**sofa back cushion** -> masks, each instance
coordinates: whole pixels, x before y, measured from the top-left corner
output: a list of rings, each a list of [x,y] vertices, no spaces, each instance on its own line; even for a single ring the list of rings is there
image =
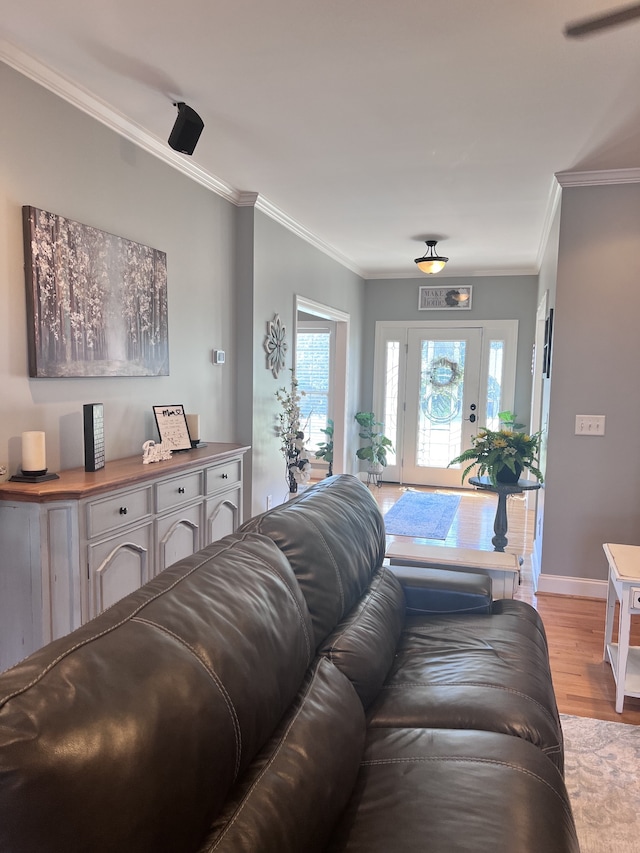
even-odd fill
[[[381,567],[374,576],[364,595],[320,646],[319,652],[333,662],[351,681],[366,710],[378,694],[392,666],[405,618],[405,596],[399,581],[387,568]]]
[[[349,799],[354,786],[364,748],[365,722],[362,706],[348,680],[327,659],[317,658],[296,700],[283,719],[277,730],[232,793],[224,809],[215,821],[210,834],[200,853],[318,853],[324,850],[332,830]]]
[[[286,559],[270,540],[256,535],[230,536],[171,568],[75,632],[47,646],[0,677],[0,851],[90,851],[96,853],[119,850],[187,853],[198,848],[235,781],[262,747],[297,694],[311,659],[310,623],[305,603]]]
[[[286,555],[296,575],[311,614],[316,648],[351,609],[368,586],[371,576],[382,563],[385,552],[385,533],[383,519],[375,500],[365,485],[353,475],[341,475],[324,480],[296,498],[246,522],[240,530],[259,532],[271,538]]]

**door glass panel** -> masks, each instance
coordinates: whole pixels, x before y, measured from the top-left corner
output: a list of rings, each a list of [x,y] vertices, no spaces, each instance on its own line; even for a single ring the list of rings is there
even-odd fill
[[[386,341],[384,388],[384,411],[381,419],[383,423],[383,433],[392,441],[393,451],[387,453],[387,466],[394,466],[396,462],[396,451],[398,444],[398,436],[397,432],[398,422],[400,341]]]
[[[504,341],[500,340],[490,340],[489,363],[486,410],[486,425],[489,430],[499,430],[499,421],[498,414],[502,409],[501,403],[502,399],[503,381],[504,351]]]
[[[421,345],[420,376],[420,396],[418,410],[416,461],[419,467],[446,468],[450,460],[462,452],[462,403],[466,342],[462,340],[448,341],[422,340]]]

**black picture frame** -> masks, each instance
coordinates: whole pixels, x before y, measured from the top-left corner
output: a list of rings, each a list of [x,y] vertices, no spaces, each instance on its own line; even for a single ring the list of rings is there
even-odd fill
[[[192,446],[184,406],[180,404],[168,404],[164,405],[154,405],[153,410],[160,440],[165,447],[172,451],[190,450]]]

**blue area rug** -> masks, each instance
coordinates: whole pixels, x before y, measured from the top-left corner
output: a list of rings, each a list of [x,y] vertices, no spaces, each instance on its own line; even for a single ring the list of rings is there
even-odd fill
[[[387,534],[400,535],[432,539],[446,539],[449,530],[460,502],[460,496],[434,493],[406,492],[384,516],[384,521]]]

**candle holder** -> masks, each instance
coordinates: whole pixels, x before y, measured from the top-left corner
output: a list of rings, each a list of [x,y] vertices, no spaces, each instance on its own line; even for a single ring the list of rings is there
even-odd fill
[[[41,471],[34,472],[30,471],[25,471],[21,469],[23,473],[14,475],[10,477],[9,481],[35,484],[49,481],[59,479],[59,475],[56,473],[47,473],[48,469]]]
[[[22,459],[21,468],[22,474],[12,476],[9,480],[27,483],[40,483],[50,480],[58,479],[60,475],[53,473],[49,474],[46,465],[45,432],[41,431],[27,431],[22,433]]]
[[[185,414],[191,445],[191,449],[206,447],[206,443],[200,441],[200,414]]]

